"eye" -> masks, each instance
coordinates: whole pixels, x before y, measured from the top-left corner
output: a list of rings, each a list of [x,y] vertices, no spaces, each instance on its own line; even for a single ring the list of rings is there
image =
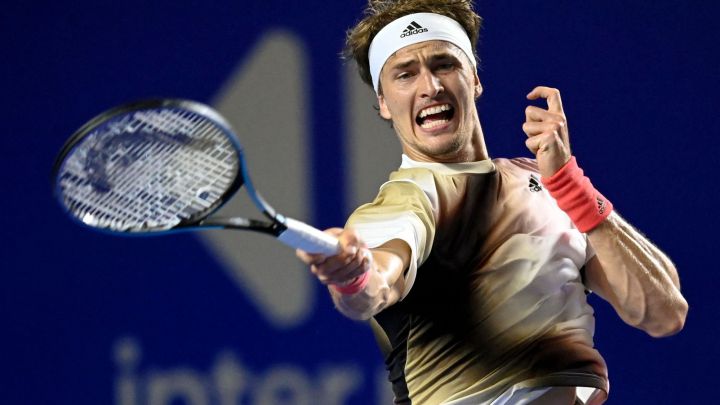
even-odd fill
[[[412,73],[407,71],[405,71],[397,74],[396,77],[397,80],[406,80],[412,77]]]
[[[438,64],[436,68],[439,71],[449,71],[453,69],[454,69],[455,66],[454,63],[450,62],[445,62]]]

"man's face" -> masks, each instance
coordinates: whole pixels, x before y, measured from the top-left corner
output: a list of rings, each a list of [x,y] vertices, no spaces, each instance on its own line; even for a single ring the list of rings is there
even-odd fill
[[[378,98],[381,117],[391,120],[403,146],[404,153],[414,160],[450,162],[472,159],[473,135],[479,133],[479,125],[474,99],[481,94],[482,88],[475,70],[465,55],[457,46],[445,41],[427,41],[402,48],[387,60],[381,72],[380,79],[382,93]]]

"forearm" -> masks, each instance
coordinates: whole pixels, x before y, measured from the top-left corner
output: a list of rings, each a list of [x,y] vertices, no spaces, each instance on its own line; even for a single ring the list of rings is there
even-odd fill
[[[588,239],[596,254],[596,259],[589,264],[587,270],[588,287],[610,302],[624,321],[647,332],[653,336],[664,336],[676,333],[683,327],[688,308],[687,303],[680,292],[680,285],[678,275],[674,265],[667,256],[618,215],[614,213],[588,233]]]
[[[404,285],[404,279],[402,275],[406,266],[404,257],[395,250],[379,248],[371,250],[373,258],[371,267],[368,271],[369,280],[363,289],[353,294],[343,294],[334,287],[330,285],[329,290],[336,307],[342,313],[351,319],[364,320],[368,319],[382,310],[398,301],[402,296]]]

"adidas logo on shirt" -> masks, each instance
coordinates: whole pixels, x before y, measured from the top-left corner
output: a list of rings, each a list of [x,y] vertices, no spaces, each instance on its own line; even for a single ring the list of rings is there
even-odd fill
[[[536,176],[535,176],[531,174],[530,176],[529,183],[528,187],[531,192],[538,192],[542,190],[542,188],[539,181]]]
[[[424,28],[414,21],[412,21],[410,25],[408,25],[401,35],[400,38],[404,38],[404,37],[421,33],[429,31],[427,30],[429,29],[425,28]]]

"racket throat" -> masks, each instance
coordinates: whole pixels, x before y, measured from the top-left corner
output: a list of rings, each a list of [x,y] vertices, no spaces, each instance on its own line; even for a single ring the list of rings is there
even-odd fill
[[[278,236],[288,228],[280,222],[270,222],[238,217],[219,217],[217,218],[209,218],[199,223],[198,226],[205,228],[247,230]]]

